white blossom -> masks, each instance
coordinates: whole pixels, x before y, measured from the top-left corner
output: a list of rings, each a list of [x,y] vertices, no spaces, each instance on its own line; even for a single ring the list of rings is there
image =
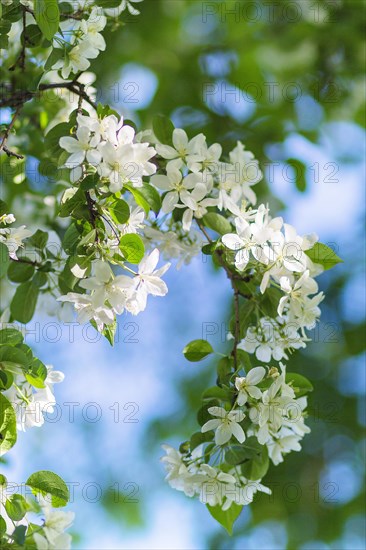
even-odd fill
[[[245,433],[239,423],[244,419],[245,415],[243,411],[239,410],[226,411],[224,408],[215,406],[208,408],[209,414],[218,418],[207,421],[202,427],[201,430],[203,433],[211,430],[215,430],[215,441],[217,445],[223,445],[227,443],[233,435],[240,443],[243,443],[245,439]]]
[[[261,390],[257,386],[263,379],[267,371],[262,367],[255,367],[251,369],[245,377],[237,377],[235,380],[235,386],[238,391],[237,404],[240,406],[244,405],[247,401],[249,397],[260,399],[262,394]]]

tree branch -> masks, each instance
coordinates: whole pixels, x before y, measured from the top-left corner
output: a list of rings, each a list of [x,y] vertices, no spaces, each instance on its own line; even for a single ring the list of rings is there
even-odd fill
[[[233,355],[235,369],[237,369],[238,358],[237,357],[237,348],[240,341],[240,310],[239,297],[241,296],[249,300],[252,296],[242,292],[235,286],[235,281],[249,282],[251,278],[250,274],[244,277],[232,272],[228,265],[227,266],[223,258],[223,251],[219,249],[215,251],[215,253],[221,266],[225,271],[231,283],[234,294],[234,311],[235,319],[234,340],[234,344],[232,352],[232,357]],[[213,242],[200,219],[196,219],[197,225],[206,238],[209,243]]]
[[[7,147],[7,143],[9,136],[10,133],[21,110],[22,106],[21,104],[20,106],[18,106],[14,114],[10,123],[7,127],[5,131],[2,139],[0,145],[0,153],[2,149],[9,157],[13,156],[19,159],[23,159],[24,157],[23,156],[13,152]]]
[[[5,107],[16,107],[20,105],[22,106],[25,102],[29,101],[44,91],[54,89],[67,89],[79,96],[88,103],[95,109],[97,109],[97,105],[88,95],[85,91],[85,86],[76,80],[70,81],[70,82],[47,84],[41,84],[38,90],[34,91],[17,91],[14,93],[10,93],[8,97],[6,97],[0,101],[0,108]]]

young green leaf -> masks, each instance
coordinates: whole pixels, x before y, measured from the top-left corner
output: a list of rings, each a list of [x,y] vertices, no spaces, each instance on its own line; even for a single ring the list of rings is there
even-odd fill
[[[0,456],[2,456],[12,448],[17,440],[16,417],[14,409],[12,405],[4,395],[0,392]]]
[[[143,242],[140,236],[136,234],[126,234],[121,237],[119,246],[122,253],[126,262],[134,264],[139,264],[143,258],[145,253],[145,247]]]
[[[187,360],[193,362],[197,362],[203,359],[209,355],[214,352],[214,351],[210,343],[205,340],[199,339],[190,342],[183,350],[184,355]]]
[[[300,397],[312,391],[313,391],[313,387],[310,381],[305,377],[297,373],[286,373],[286,383],[291,385],[295,391],[296,397]]]
[[[232,227],[229,221],[223,216],[217,213],[212,212],[208,212],[202,219],[202,223],[207,227],[220,234],[220,235],[224,235],[232,232]]]
[[[214,434],[213,430],[208,432],[203,433],[201,432],[197,432],[192,435],[190,439],[190,450],[191,452],[197,447],[203,443],[211,442],[214,438]]]
[[[48,241],[49,236],[48,233],[40,230],[37,230],[29,239],[29,244],[33,246],[38,250],[43,250],[46,245]]]
[[[108,211],[113,221],[118,224],[126,224],[130,217],[130,208],[126,201],[121,199],[117,199],[107,206]]]
[[[153,130],[155,135],[161,143],[172,146],[173,144],[172,139],[172,135],[175,128],[174,125],[170,119],[163,115],[156,115],[153,120]]]
[[[22,343],[24,338],[21,332],[13,328],[7,328],[0,330],[0,345],[6,344],[12,346],[16,346]]]
[[[129,191],[130,191],[134,198],[137,204],[144,209],[145,213],[148,214],[150,210],[150,205],[142,193],[140,189],[135,188],[131,185],[125,184],[124,187]]]
[[[8,271],[8,278],[12,281],[18,283],[24,282],[28,280],[33,276],[35,270],[35,266],[30,263],[24,263],[20,261],[14,261],[10,263]],[[26,258],[22,258],[22,260],[26,260]]]
[[[138,189],[139,192],[149,205],[153,212],[157,215],[160,211],[162,202],[160,195],[156,189],[150,184],[144,183],[142,187]]]
[[[52,503],[53,507],[61,507],[66,505],[69,499],[69,490],[66,484],[60,476],[50,471],[44,471],[39,471],[31,475],[26,482],[26,483],[31,489],[34,494],[51,495]]]
[[[18,287],[10,305],[10,309],[11,313],[15,320],[25,324],[29,322],[32,318],[34,314],[38,298],[39,290],[31,281],[21,283]]]
[[[13,345],[0,345],[0,366],[6,367],[8,363],[12,363],[14,365],[25,367],[29,366],[29,359],[22,349],[17,348]]]
[[[245,460],[254,459],[262,453],[263,446],[258,443],[256,437],[252,436],[245,440],[243,444],[239,445],[233,445],[227,450],[225,455],[225,459],[228,464],[235,465],[243,463]]]
[[[269,467],[269,461],[268,450],[266,446],[262,446],[261,453],[248,460],[244,461],[241,465],[241,470],[243,474],[247,479],[255,481],[262,479],[267,472]]]
[[[215,520],[217,521],[225,528],[229,535],[232,535],[233,530],[233,526],[235,522],[238,518],[240,514],[243,507],[242,505],[239,505],[233,502],[228,510],[223,511],[220,505],[214,506],[207,505],[207,509]]]
[[[15,521],[19,521],[23,519],[28,509],[28,505],[26,499],[22,495],[18,494],[14,494],[7,499],[5,503],[5,508],[8,515],[11,520]]]
[[[58,31],[60,15],[59,11],[58,2],[57,0],[34,0],[34,14],[36,21],[44,36],[50,41]]]
[[[330,269],[339,263],[343,262],[331,248],[326,245],[322,243],[316,243],[310,250],[304,251],[307,255],[314,263],[322,265],[325,270]]]
[[[27,526],[25,525],[18,525],[14,530],[11,536],[13,541],[17,546],[15,547],[19,548],[23,548],[26,540]]]

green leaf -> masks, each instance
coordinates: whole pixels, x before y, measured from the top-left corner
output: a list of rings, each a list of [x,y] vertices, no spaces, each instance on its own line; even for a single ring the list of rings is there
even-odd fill
[[[162,202],[161,197],[158,191],[151,185],[145,182],[142,187],[138,189],[139,192],[149,205],[153,212],[157,215],[160,211]]]
[[[214,351],[210,343],[205,340],[198,339],[190,342],[183,350],[183,354],[187,360],[193,362],[197,362],[203,359],[209,355],[214,352]]]
[[[33,494],[41,493],[43,495],[49,494],[52,498],[52,505],[55,507],[61,507],[66,505],[69,500],[69,490],[67,486],[60,476],[50,471],[39,471],[31,475],[25,483],[32,489]]]
[[[9,251],[6,245],[5,244],[0,242],[0,277],[3,277],[6,273],[7,272],[10,261],[9,256]]]
[[[58,31],[60,15],[59,13],[58,2],[57,0],[34,0],[34,13],[36,21],[42,32],[45,37],[50,41]]]
[[[22,343],[24,339],[22,333],[19,331],[15,329],[11,328],[6,328],[1,330],[0,331],[0,345],[6,344],[12,346],[17,346],[17,345]]]
[[[221,384],[228,384],[230,380],[231,375],[233,372],[234,362],[232,357],[224,357],[222,358],[221,358],[218,364],[217,372],[218,376],[218,382]]]
[[[245,462],[241,466],[241,470],[244,476],[248,479],[254,481],[258,481],[262,479],[266,474],[269,468],[270,463],[269,461],[268,450],[266,446],[263,446],[262,453],[254,458]]]
[[[87,254],[95,252],[94,251],[94,246],[96,242],[96,239],[97,233],[96,229],[92,229],[92,230],[82,237],[76,248],[77,252],[83,252]]]
[[[232,227],[229,221],[223,216],[217,213],[212,212],[208,212],[202,219],[203,224],[207,227],[213,230],[221,235],[224,235],[232,232]]]
[[[11,345],[2,345],[0,348],[0,365],[6,366],[7,363],[11,363],[18,366],[27,367],[29,364],[29,359],[25,353],[20,349]]]
[[[18,494],[14,494],[7,499],[5,503],[5,508],[8,515],[11,520],[15,521],[19,521],[23,519],[28,509],[27,501],[22,495]]]
[[[43,38],[42,33],[38,25],[28,25],[22,33],[20,39],[22,44],[26,43],[25,44],[27,48],[31,48],[39,46]]]
[[[192,435],[190,439],[190,451],[192,452],[195,448],[204,443],[210,442],[213,441],[214,436],[214,432],[212,431],[208,431],[210,432],[201,433],[203,432],[197,432]]]
[[[134,198],[137,204],[138,205],[143,208],[146,214],[148,214],[150,210],[150,205],[148,201],[145,198],[140,189],[135,188],[131,185],[125,184],[124,187],[129,191],[130,191]]]
[[[134,264],[139,264],[143,258],[145,253],[145,247],[143,242],[140,236],[136,234],[126,234],[121,237],[119,246],[122,253],[126,262]]]
[[[18,283],[24,282],[28,280],[33,276],[35,269],[34,265],[28,263],[24,263],[20,261],[11,261],[8,271],[8,276],[11,281]],[[23,261],[26,258],[22,258]]]
[[[0,391],[5,391],[11,387],[13,383],[14,379],[14,378],[11,372],[0,370]]]
[[[279,302],[282,296],[283,295],[279,289],[272,287],[268,287],[265,292],[260,303],[261,312],[270,317],[274,319],[277,315],[277,311]]]
[[[15,320],[25,324],[29,322],[32,318],[34,314],[38,298],[39,290],[31,281],[21,284],[17,289],[15,294],[10,305],[10,309],[11,313]]]
[[[225,458],[226,462],[232,465],[237,465],[242,463],[246,460],[251,459],[255,459],[262,452],[263,446],[259,444],[255,436],[251,436],[244,441],[241,445],[233,445],[226,451]]]
[[[64,136],[70,136],[70,131],[71,127],[69,123],[60,123],[52,128],[44,137],[44,145],[46,153],[53,153],[56,151],[61,150],[59,143],[60,138]],[[64,50],[58,50],[61,52],[60,59],[64,56]]]
[[[309,392],[313,391],[313,387],[310,381],[305,377],[297,373],[286,373],[286,383],[291,385],[295,391],[296,397],[301,397]]]
[[[25,543],[26,539],[27,527],[26,525],[20,525],[16,527],[11,536],[13,541],[18,545],[21,547],[23,547]]]
[[[231,393],[229,389],[216,386],[214,386],[205,390],[202,395],[202,399],[210,399],[215,398],[226,401],[230,400],[231,396]]]
[[[80,239],[80,232],[77,225],[73,223],[67,228],[64,237],[62,241],[62,245],[64,249],[67,254],[73,254]]]
[[[29,238],[28,242],[38,250],[43,250],[45,247],[48,241],[49,236],[48,233],[40,230],[38,230]]]
[[[37,358],[33,358],[32,362],[29,367],[29,372],[25,376],[28,382],[35,387],[40,389],[45,387],[44,382],[47,376],[47,369],[45,365]]]
[[[73,189],[68,189],[62,197],[60,207],[59,213],[60,217],[67,217],[73,215],[76,210],[81,208],[85,208],[87,209],[85,193],[81,188],[72,194]]]
[[[14,409],[12,405],[4,395],[0,392],[0,456],[2,456],[12,448],[17,440],[16,417]]]
[[[223,511],[220,505],[214,506],[207,505],[207,509],[215,520],[217,521],[225,528],[229,535],[232,535],[233,527],[234,523],[238,518],[240,514],[243,507],[242,505],[239,505],[234,502],[227,511]]]
[[[113,221],[118,224],[126,224],[130,217],[130,210],[129,206],[126,201],[121,199],[117,199],[107,206],[110,215]]]
[[[96,173],[86,176],[82,181],[79,186],[81,190],[87,191],[96,187],[100,180],[100,176],[97,172]]]
[[[34,276],[32,280],[33,284],[39,289],[43,287],[47,284],[48,280],[47,274],[43,272],[39,271],[34,275]]]
[[[1,537],[6,533],[7,529],[7,525],[3,517],[1,515],[0,517],[0,537]]]
[[[170,119],[163,115],[156,115],[153,119],[153,130],[155,135],[160,142],[164,144],[172,146],[173,144],[172,139],[172,135],[175,128],[174,125]]]
[[[286,161],[286,163],[292,167],[295,173],[295,184],[297,189],[301,192],[305,192],[306,188],[306,176],[305,178],[306,170],[306,165],[302,162],[297,159],[291,158]]]
[[[325,270],[330,269],[339,263],[343,262],[331,248],[326,245],[322,243],[316,243],[312,249],[305,251],[307,255],[314,263],[322,265]]]

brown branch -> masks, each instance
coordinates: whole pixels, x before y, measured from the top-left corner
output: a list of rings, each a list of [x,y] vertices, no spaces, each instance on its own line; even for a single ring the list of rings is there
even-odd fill
[[[70,90],[88,103],[95,109],[97,109],[97,105],[88,95],[85,91],[85,85],[81,84],[76,80],[64,83],[48,84],[44,84],[39,86],[39,91],[41,92],[50,89],[55,89],[62,88]],[[36,91],[33,95],[37,95]]]
[[[8,97],[6,97],[0,101],[0,108],[5,107],[15,107],[22,106],[25,102],[29,101],[44,91],[54,89],[67,89],[79,96],[88,103],[95,109],[97,109],[97,105],[88,95],[85,91],[85,86],[76,80],[72,81],[63,83],[45,84],[41,84],[38,90],[34,91],[18,91],[14,93],[10,93]]]
[[[18,106],[14,114],[10,123],[7,127],[5,131],[2,139],[0,143],[0,153],[2,149],[9,157],[13,156],[19,159],[23,159],[24,157],[23,156],[13,152],[7,147],[7,143],[9,136],[10,133],[13,128],[17,118],[19,114],[22,107],[22,105]]]
[[[247,282],[251,279],[251,275],[243,277],[235,273],[233,273],[223,258],[223,250],[219,249],[215,251],[215,253],[221,266],[225,271],[231,283],[234,294],[234,312],[235,318],[234,341],[233,349],[231,354],[234,360],[235,371],[238,367],[237,347],[240,341],[240,320],[239,297],[241,296],[247,299],[251,299],[253,296],[242,293],[235,285],[235,281],[243,281]],[[213,242],[200,219],[196,219],[197,225],[208,241],[210,243],[214,243]]]

